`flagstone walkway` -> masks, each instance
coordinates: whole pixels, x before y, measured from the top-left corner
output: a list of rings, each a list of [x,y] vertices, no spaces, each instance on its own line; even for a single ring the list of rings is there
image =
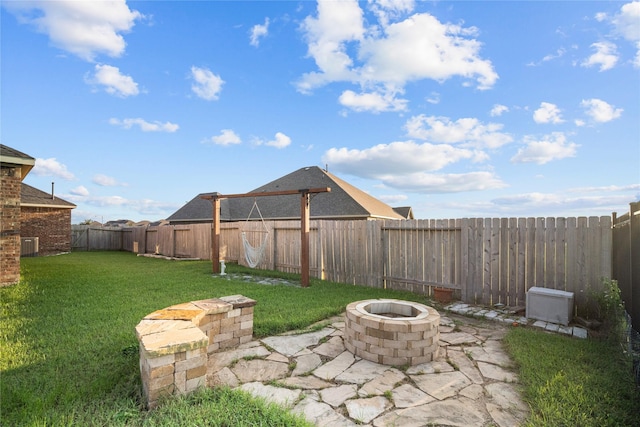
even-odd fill
[[[521,424],[528,414],[528,407],[521,399],[517,376],[501,342],[508,326],[504,323],[449,314],[441,312],[440,337],[440,354],[436,361],[406,368],[381,365],[358,358],[345,350],[343,339],[344,322],[342,317],[333,318],[323,328],[313,332],[293,333],[256,340],[229,351],[218,353],[209,360],[207,380],[209,386],[224,385],[241,389],[287,408],[318,426],[345,426],[368,425],[377,427],[386,426],[489,426],[512,427]]]

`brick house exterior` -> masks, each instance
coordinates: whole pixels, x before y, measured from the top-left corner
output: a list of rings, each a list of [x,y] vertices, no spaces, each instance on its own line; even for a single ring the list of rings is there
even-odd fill
[[[21,221],[20,207],[21,193],[21,182],[36,163],[34,158],[9,147],[0,144],[0,286],[7,286],[17,283],[20,279],[20,243]]]
[[[55,196],[51,193],[47,193],[23,183],[21,189],[21,237],[38,237],[39,243],[38,255],[48,255],[62,253],[71,251],[71,210],[77,206]]]

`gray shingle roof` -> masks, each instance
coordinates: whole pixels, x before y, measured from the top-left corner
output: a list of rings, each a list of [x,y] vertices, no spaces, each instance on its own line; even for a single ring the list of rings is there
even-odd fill
[[[21,206],[40,207],[60,208],[67,209],[72,209],[77,206],[56,196],[52,198],[51,193],[47,193],[26,184],[22,182],[21,187]]]
[[[331,192],[311,194],[311,206],[310,215],[312,219],[367,219],[371,218],[404,219],[393,208],[321,168],[315,166],[302,168],[255,189],[248,193],[256,193],[329,187]],[[264,219],[287,220],[300,218],[300,196],[296,194],[283,196],[235,198],[221,200],[221,221],[235,221],[246,220],[255,200]],[[171,223],[212,221],[211,201],[199,198],[203,193],[197,196],[173,214],[167,218]],[[255,209],[251,214],[251,219],[259,219],[259,215]]]
[[[0,163],[4,166],[21,167],[21,178],[24,179],[29,172],[35,165],[35,159],[32,157],[24,153],[12,148],[2,144],[0,144]]]

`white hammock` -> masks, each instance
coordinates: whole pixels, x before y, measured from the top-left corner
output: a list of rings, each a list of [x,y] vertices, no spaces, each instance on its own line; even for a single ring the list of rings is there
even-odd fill
[[[245,230],[241,233],[245,256],[245,259],[250,268],[255,268],[262,259],[268,242],[269,232],[266,226],[263,218],[255,200],[254,199],[254,204],[245,223],[249,220],[254,209],[256,209],[262,222],[263,227],[263,231],[260,231],[265,235],[259,246],[255,247],[250,244],[247,238]]]

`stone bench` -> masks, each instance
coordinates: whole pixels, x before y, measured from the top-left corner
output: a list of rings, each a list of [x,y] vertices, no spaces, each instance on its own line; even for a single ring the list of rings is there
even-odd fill
[[[147,407],[151,409],[157,406],[159,398],[175,394],[185,394],[205,385],[208,361],[209,357],[218,351],[233,348],[252,340],[253,330],[253,312],[256,301],[240,295],[196,301],[176,305],[156,311],[144,317],[135,328],[139,343],[141,376]]]

